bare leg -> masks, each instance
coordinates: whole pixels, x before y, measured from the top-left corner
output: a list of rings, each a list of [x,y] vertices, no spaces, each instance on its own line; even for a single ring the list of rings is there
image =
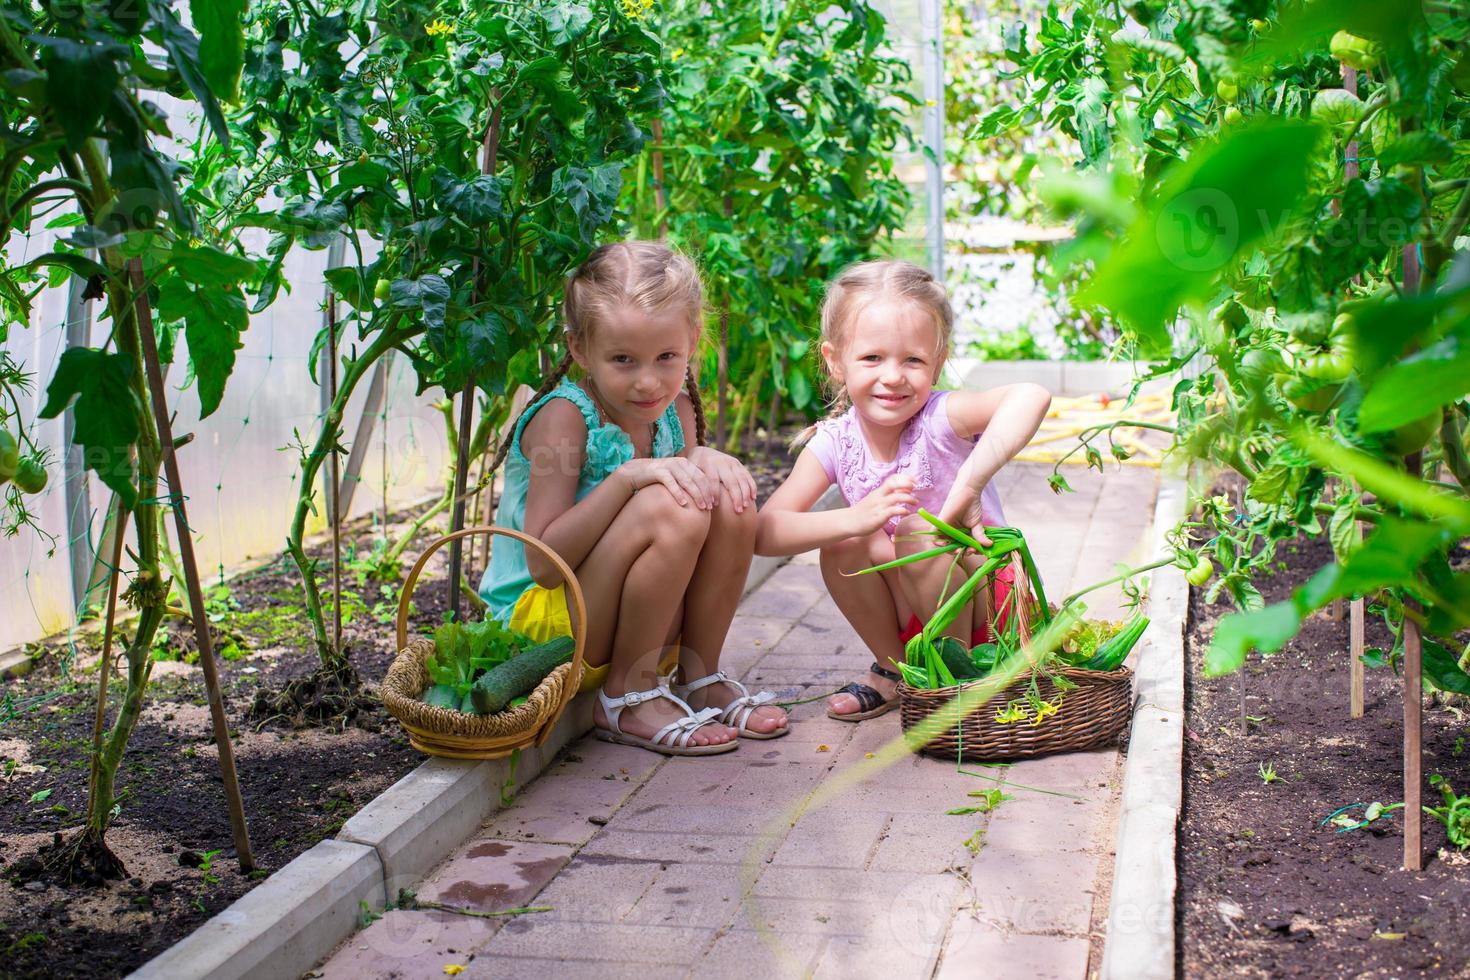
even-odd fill
[[[737,514],[734,510],[727,491],[722,491],[722,501],[711,512],[710,528],[690,581],[684,608],[680,658],[682,682],[687,683],[716,672],[728,631],[740,599],[741,587],[751,566],[756,528],[756,510],[752,506]],[[738,695],[737,689],[724,683],[703,688],[691,694],[690,704],[697,709],[710,706],[723,708]],[[772,705],[766,705],[753,711],[745,724],[751,731],[769,733],[787,725],[786,712]]]
[[[590,666],[610,665],[604,691],[611,697],[655,687],[659,657],[676,625],[675,620],[710,525],[709,512],[679,505],[662,486],[646,487],[630,500],[576,571],[587,602],[589,623],[586,660]],[[619,725],[630,735],[648,737],[682,716],[677,706],[664,698],[623,710]],[[692,745],[720,744],[736,737],[732,728],[711,724],[702,728],[689,740]],[[595,709],[595,723],[604,728],[610,727],[600,704]]]
[[[905,566],[898,570],[901,587],[908,602],[922,620],[931,617],[947,597],[954,594],[983,561],[982,557],[971,555],[957,563],[952,555],[941,555]],[[931,528],[922,518],[909,517],[900,522],[895,537],[895,548],[899,556],[914,554],[933,547],[933,538],[923,533]],[[944,634],[961,640],[968,648],[975,621],[975,603],[968,603],[961,610]]]
[[[882,666],[890,669],[904,657],[903,645],[898,639],[901,628],[911,614],[907,601],[901,594],[896,575],[892,571],[863,576],[850,577],[842,575],[894,559],[894,543],[880,530],[867,537],[850,539],[821,550],[821,566],[824,580],[837,605]],[[839,715],[859,711],[858,700],[852,694],[837,694],[828,700],[828,707]],[[876,690],[886,698],[893,698],[897,682],[870,672],[860,681]]]

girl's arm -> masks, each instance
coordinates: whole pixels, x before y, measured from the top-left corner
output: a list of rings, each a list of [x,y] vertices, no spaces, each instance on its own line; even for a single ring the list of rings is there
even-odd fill
[[[582,563],[634,492],[634,484],[616,471],[579,502],[574,498],[586,453],[587,427],[578,408],[566,399],[555,398],[541,408],[522,431],[521,448],[530,463],[524,532],[540,539],[574,569]],[[527,548],[527,566],[535,582],[550,589],[561,583],[561,576],[537,549]]]
[[[955,391],[948,398],[944,406],[951,426],[960,437],[966,439],[984,433],[960,470],[939,517],[953,523],[975,523],[967,520],[972,517],[978,520],[979,495],[1001,467],[1027,445],[1039,428],[1051,405],[1051,394],[1042,386],[1030,383],[1018,383],[981,392]]]
[[[851,538],[874,533],[892,517],[910,513],[918,504],[912,492],[912,483],[907,477],[893,477],[854,506],[816,513],[808,512],[831,483],[822,465],[810,450],[802,450],[790,475],[765,503],[760,512],[755,550],[758,555],[791,555],[811,550]]]

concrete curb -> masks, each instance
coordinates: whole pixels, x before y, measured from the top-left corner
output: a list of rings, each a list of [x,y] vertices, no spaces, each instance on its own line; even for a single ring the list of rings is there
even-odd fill
[[[1172,980],[1175,974],[1176,837],[1182,802],[1182,765],[1184,714],[1184,660],[1183,641],[1188,591],[1182,570],[1172,565],[1156,569],[1150,578],[1149,613],[1153,624],[1141,645],[1137,664],[1135,709],[1125,767],[1110,908],[1100,976],[1104,980]],[[1188,493],[1183,478],[1166,474],[1161,481],[1153,522],[1153,554],[1161,554],[1167,546],[1163,536],[1183,518]]]
[[[590,692],[573,699],[544,745],[520,751],[513,775],[510,759],[469,761],[429,758],[346,821],[336,838],[326,840],[297,858],[190,934],[130,975],[137,980],[177,980],[208,977],[212,980],[273,979],[304,974],[358,929],[360,902],[380,911],[403,888],[415,885],[501,807],[501,787],[513,778],[518,790],[535,778],[562,748],[592,728],[593,698]],[[743,599],[790,559],[760,556],[752,563],[742,594]],[[825,510],[842,506],[841,496],[831,487],[812,509]]]

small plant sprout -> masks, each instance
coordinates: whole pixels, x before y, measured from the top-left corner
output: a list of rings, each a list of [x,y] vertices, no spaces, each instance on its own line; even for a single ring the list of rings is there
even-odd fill
[[[1264,784],[1268,785],[1279,780],[1279,777],[1274,768],[1274,764],[1270,762],[1263,762],[1258,764],[1258,774]]]

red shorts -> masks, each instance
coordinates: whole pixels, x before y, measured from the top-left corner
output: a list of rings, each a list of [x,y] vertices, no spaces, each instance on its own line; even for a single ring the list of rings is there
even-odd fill
[[[1013,610],[1006,606],[1006,600],[1012,590],[1014,578],[1012,567],[1008,565],[995,575],[994,596],[996,608],[1005,607],[996,624],[1003,630],[1008,623]],[[916,615],[911,615],[907,626],[900,631],[899,636],[900,642],[906,644],[911,639],[921,633],[924,625]],[[971,633],[971,647],[992,641],[988,624],[983,623]]]

